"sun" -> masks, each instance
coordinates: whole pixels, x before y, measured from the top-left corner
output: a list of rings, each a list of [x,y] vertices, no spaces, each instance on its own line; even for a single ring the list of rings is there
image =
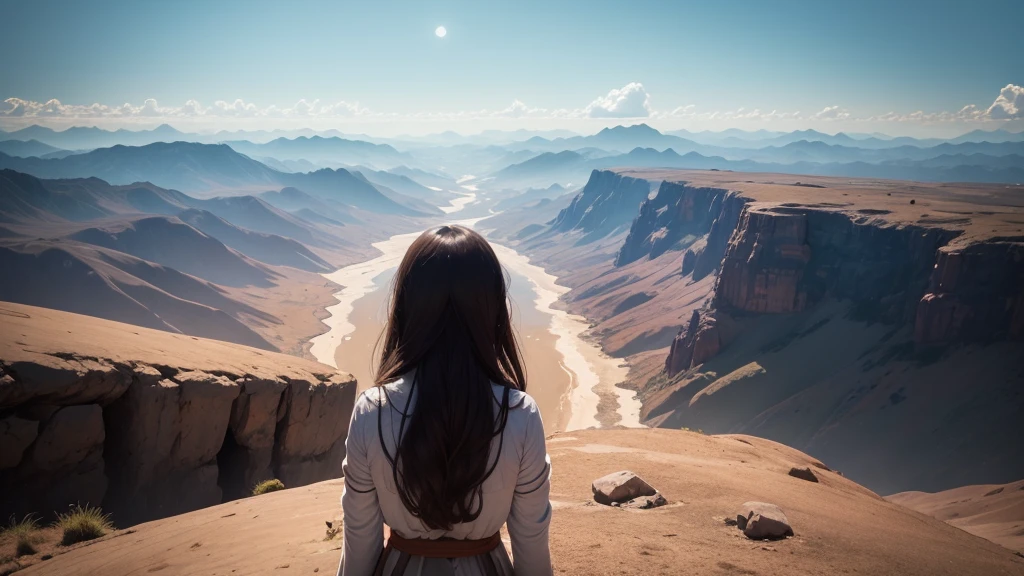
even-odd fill
[[[435,31],[436,36],[440,38],[444,38],[446,36],[447,32],[445,27],[443,26],[438,26]]]

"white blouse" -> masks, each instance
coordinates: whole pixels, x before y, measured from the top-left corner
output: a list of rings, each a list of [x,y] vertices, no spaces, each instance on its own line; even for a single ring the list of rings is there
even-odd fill
[[[362,393],[355,403],[346,444],[346,458],[344,464],[345,489],[342,497],[344,540],[339,576],[368,576],[372,574],[383,546],[383,523],[405,538],[425,538],[482,539],[493,535],[506,523],[510,534],[515,576],[546,576],[552,574],[548,538],[551,509],[549,500],[550,484],[550,466],[540,412],[534,400],[524,392],[510,389],[509,414],[502,441],[497,437],[491,443],[491,462],[500,445],[500,454],[494,471],[483,483],[483,508],[478,518],[472,522],[455,525],[450,531],[430,529],[404,507],[395,487],[392,469],[382,449],[378,429],[378,411],[388,453],[395,456],[402,411],[415,410],[415,398],[409,398],[410,379],[406,377],[385,386],[386,394],[376,387]],[[480,574],[477,563],[440,559],[447,564],[443,570],[420,569],[422,574],[451,574],[473,576]],[[504,386],[492,384],[492,391],[500,407]]]

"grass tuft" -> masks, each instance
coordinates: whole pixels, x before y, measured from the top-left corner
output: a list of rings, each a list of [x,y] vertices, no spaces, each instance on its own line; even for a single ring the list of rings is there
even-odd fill
[[[285,489],[285,485],[278,479],[271,479],[260,482],[253,487],[252,491],[252,495],[255,496]]]
[[[64,514],[58,514],[54,526],[62,531],[62,537],[61,544],[65,546],[98,538],[114,528],[109,514],[104,514],[99,507],[91,507],[87,504],[86,506],[76,505],[71,506],[68,512]]]
[[[37,551],[35,546],[40,540],[38,519],[33,514],[29,514],[20,521],[17,521],[14,515],[11,516],[7,527],[4,527],[2,531],[3,535],[10,535],[16,542],[15,558],[28,555],[34,555]]]

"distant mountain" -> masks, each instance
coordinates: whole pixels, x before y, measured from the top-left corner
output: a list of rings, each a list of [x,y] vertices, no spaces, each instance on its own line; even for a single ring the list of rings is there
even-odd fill
[[[574,150],[591,147],[609,151],[624,151],[639,147],[647,147],[663,149],[671,147],[675,149],[687,151],[700,149],[702,145],[690,140],[662,133],[646,124],[639,124],[630,126],[619,126],[603,129],[595,135],[565,138],[547,139],[536,136],[525,141],[505,146],[509,150],[529,149],[555,152],[565,150]]]
[[[968,142],[989,142],[993,143],[1008,142],[1024,142],[1024,131],[1018,132],[1011,132],[1004,129],[999,129],[991,131],[986,131],[978,129],[949,140],[949,143],[954,144]]]
[[[993,160],[971,155],[950,155],[940,162],[932,160],[895,160],[878,163],[856,162],[832,162],[828,163],[812,162],[778,163],[747,160],[730,160],[716,156],[709,157],[693,152],[681,155],[670,149],[662,152],[652,149],[635,149],[628,154],[596,160],[590,164],[596,168],[623,167],[627,166],[727,170],[742,172],[769,172],[785,174],[798,174],[880,178],[940,182],[969,182],[1014,183],[1024,182],[1024,165],[1018,163],[1020,156],[1010,155],[1003,160]]]
[[[530,188],[525,191],[510,197],[504,198],[495,205],[495,210],[507,210],[524,206],[542,200],[551,200],[567,194],[567,189],[559,184],[555,183],[545,188]]]
[[[9,168],[44,178],[78,178],[94,176],[115,184],[126,184],[143,181],[162,187],[209,195],[237,191],[263,190],[291,186],[297,187],[309,193],[370,211],[391,214],[416,215],[422,212],[407,205],[418,203],[394,194],[386,195],[364,180],[355,177],[343,169],[333,170],[325,169],[310,173],[282,173],[233,150],[230,146],[176,142],[152,144],[138,147],[116,146],[60,159],[16,158],[0,153],[0,169]]]
[[[267,350],[277,350],[274,346],[242,323],[237,317],[244,315],[266,322],[281,322],[276,318],[229,297],[217,286],[171,268],[155,264],[121,252],[67,240],[30,240],[32,241],[0,243],[0,270],[17,270],[17,274],[0,274],[0,300],[68,311],[166,331],[233,342]]]
[[[177,214],[179,219],[198,230],[222,242],[233,250],[266,264],[294,267],[303,270],[319,273],[333,270],[335,267],[311,251],[298,241],[277,235],[254,232],[234,225],[206,210],[191,209]]]
[[[0,134],[0,138],[15,140],[35,140],[61,149],[80,150],[108,147],[118,145],[141,146],[157,142],[198,141],[199,136],[183,133],[166,124],[150,130],[133,131],[122,129],[110,131],[95,127],[72,127],[62,131],[56,131],[51,128],[35,125],[4,134]]]
[[[394,173],[389,171],[383,171],[358,166],[351,168],[351,172],[363,175],[368,181],[377,186],[383,186],[409,197],[429,200],[433,200],[438,196],[438,192],[420,183],[406,175]]]
[[[287,187],[277,191],[270,191],[262,193],[258,196],[271,205],[286,211],[297,214],[304,209],[331,219],[338,225],[357,222],[350,212],[347,205],[314,197],[294,187]]]
[[[389,169],[388,172],[398,175],[407,177],[422,185],[444,189],[455,186],[455,178],[447,175],[426,171],[421,169],[413,168],[404,165]]]
[[[20,140],[2,140],[0,143],[0,152],[15,157],[41,157],[45,155],[54,153],[67,152],[59,148],[54,147],[35,140],[22,141]]]
[[[401,153],[388,144],[377,144],[334,137],[326,138],[319,136],[306,137],[301,136],[293,139],[279,138],[264,144],[256,144],[246,141],[231,141],[225,143],[238,152],[251,156],[268,156],[280,160],[305,160],[315,163],[340,163],[353,165],[364,164],[376,168],[389,168],[410,162],[412,158],[406,154]]]
[[[546,185],[553,182],[566,183],[573,181],[581,182],[590,171],[587,159],[579,153],[567,150],[559,153],[548,152],[540,154],[524,162],[509,166],[493,174],[494,180],[494,185],[508,187],[523,187],[541,185]]]
[[[11,168],[43,178],[66,178],[97,177],[114,184],[127,184],[146,180],[161,187],[177,189],[188,192],[206,192],[262,186],[269,187],[277,183],[281,174],[260,163],[236,152],[226,145],[210,145],[181,142],[160,142],[137,147],[118,145],[60,159],[44,159],[31,158],[15,159],[0,154],[0,168]]]
[[[92,227],[72,234],[69,238],[76,241],[118,251],[144,260],[171,267],[182,272],[225,286],[270,286],[277,274],[258,263],[227,247],[220,241],[203,233],[175,217],[154,216]]]

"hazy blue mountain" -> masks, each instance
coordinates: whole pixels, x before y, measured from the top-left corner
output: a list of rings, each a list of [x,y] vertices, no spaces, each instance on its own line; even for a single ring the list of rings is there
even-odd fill
[[[208,211],[199,209],[191,209],[177,214],[179,219],[200,231],[219,240],[232,249],[258,261],[273,265],[287,266],[318,273],[333,270],[333,266],[315,254],[298,241],[278,235],[255,232],[236,226]]]
[[[308,193],[374,212],[411,215],[420,214],[420,209],[408,207],[420,202],[391,193],[386,195],[372,185],[342,169],[335,170],[325,169],[310,173],[282,173],[237,152],[228,146],[177,142],[173,143],[156,143],[139,147],[116,146],[60,159],[18,158],[0,154],[0,168],[9,168],[44,178],[70,178],[97,177],[114,184],[127,184],[135,182],[150,182],[158,186],[206,195],[236,191],[263,190],[294,186]]]
[[[318,198],[293,187],[286,187],[278,191],[268,191],[260,194],[259,197],[268,203],[276,207],[301,216],[308,220],[307,216],[302,216],[303,210],[307,213],[318,214],[330,219],[337,225],[357,222],[356,218],[352,216],[348,205]]]
[[[43,143],[37,140],[29,140],[25,141],[19,140],[4,140],[0,142],[0,152],[15,157],[42,157],[48,154],[63,152],[69,152]]]
[[[1003,129],[998,129],[990,131],[986,131],[978,129],[967,133],[956,138],[950,139],[949,142],[954,144],[966,142],[990,142],[994,143],[1007,142],[1024,142],[1024,131],[1018,132],[1013,132]]]
[[[1002,158],[967,155],[950,155],[941,160],[895,160],[882,163],[851,162],[845,163],[833,162],[829,163],[809,162],[783,163],[761,162],[749,160],[730,160],[720,157],[709,157],[693,152],[681,155],[670,149],[660,152],[653,149],[635,149],[628,154],[596,160],[590,163],[596,168],[606,168],[618,166],[629,166],[729,170],[744,172],[773,172],[777,173],[880,178],[943,182],[977,182],[1010,183],[1024,182],[1024,168],[1018,155],[1010,155]]]
[[[81,150],[108,147],[117,145],[140,146],[157,142],[195,141],[199,135],[184,134],[165,123],[151,130],[132,131],[123,129],[111,131],[95,127],[72,127],[62,131],[56,131],[47,127],[34,125],[2,135],[4,139],[23,140],[34,140],[63,149]]]
[[[505,187],[524,187],[538,185],[546,186],[551,183],[583,182],[590,170],[587,158],[576,152],[568,151],[556,152],[549,152],[543,153],[523,162],[509,166],[498,171],[493,174],[495,185]]]
[[[411,157],[398,151],[390,145],[343,139],[338,137],[302,136],[293,139],[279,138],[263,144],[257,144],[247,141],[231,141],[226,143],[238,152],[251,156],[269,156],[279,160],[305,160],[316,163],[339,163],[352,165],[363,164],[378,168],[394,167],[412,161]]]

